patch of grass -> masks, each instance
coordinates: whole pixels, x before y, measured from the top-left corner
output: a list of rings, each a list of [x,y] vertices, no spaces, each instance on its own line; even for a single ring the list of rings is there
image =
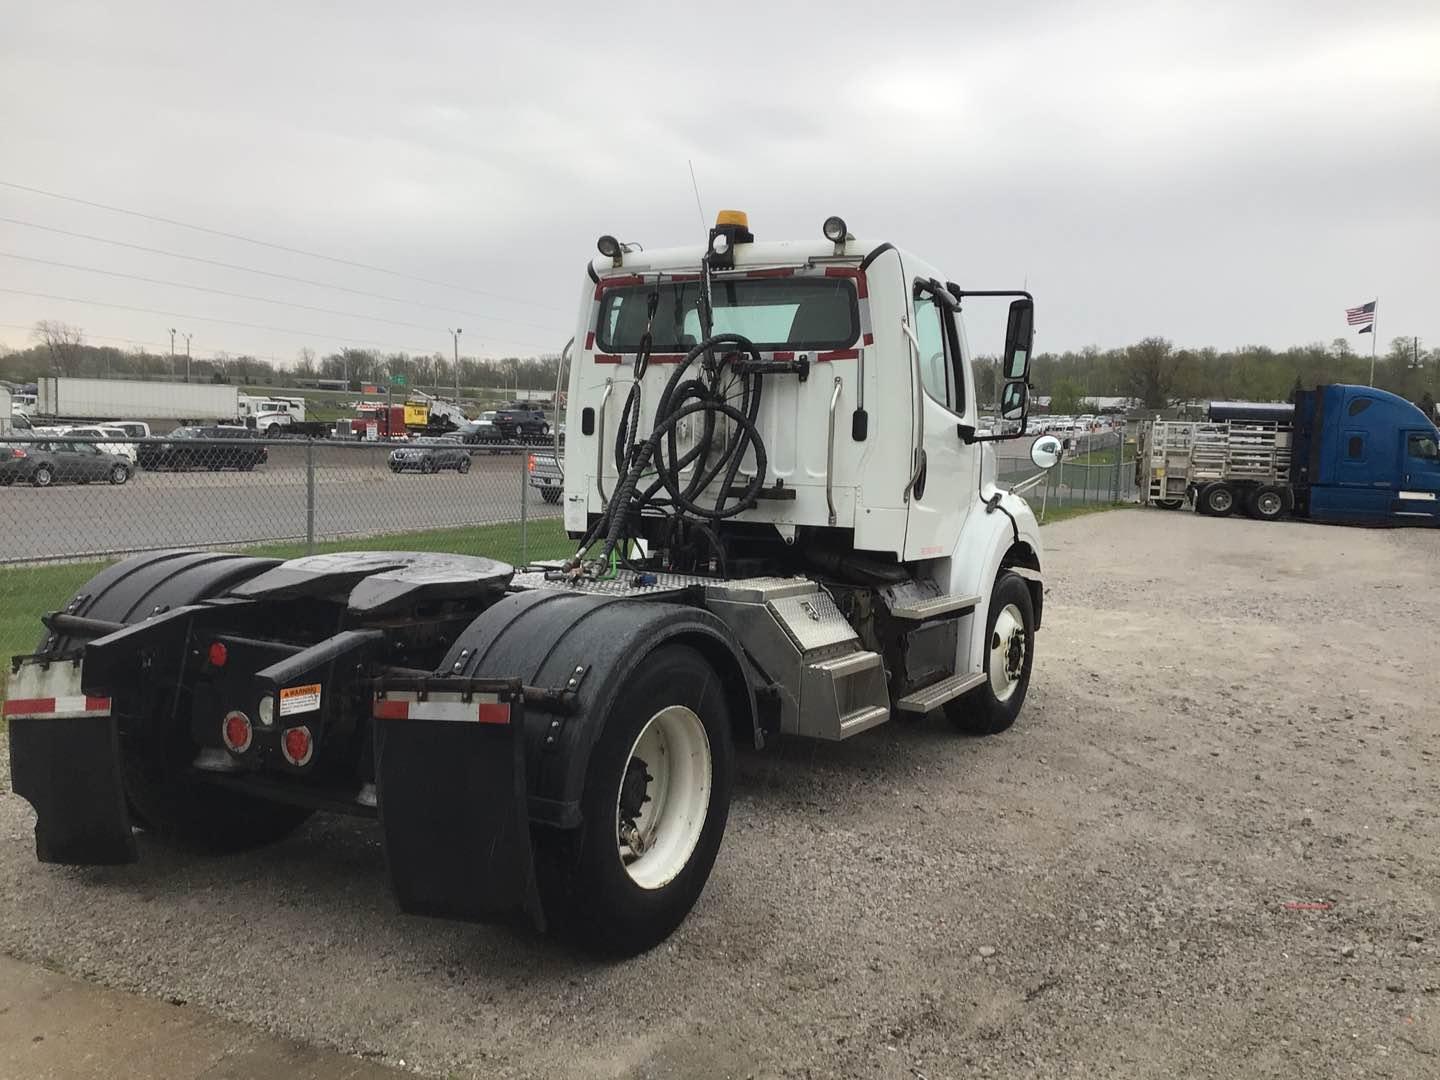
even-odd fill
[[[1093,503],[1049,508],[1045,514],[1044,519],[1040,522],[1042,526],[1074,518],[1111,510],[1126,509],[1134,509],[1133,504],[1127,503]]]
[[[1101,465],[1114,465],[1116,461],[1117,448],[1113,446],[1076,455],[1065,459],[1067,464],[1088,465],[1094,466]],[[1128,443],[1124,448],[1124,462],[1132,464],[1135,459],[1135,447]]]

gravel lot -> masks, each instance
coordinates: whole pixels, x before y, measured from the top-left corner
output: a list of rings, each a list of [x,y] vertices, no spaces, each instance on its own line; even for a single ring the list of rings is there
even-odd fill
[[[937,717],[918,725],[893,724],[839,746],[796,745],[744,756],[729,834],[702,904],[670,942],[635,962],[599,965],[514,932],[396,916],[386,893],[377,834],[359,823],[325,819],[268,851],[214,862],[177,857],[144,842],[139,866],[81,872],[33,862],[30,812],[0,773],[0,951],[435,1075],[672,1077],[1433,1076],[1440,1074],[1440,730],[1439,534],[1219,520],[1128,510],[1048,526],[1048,599],[1031,699],[1017,729],[987,742],[956,738]]]

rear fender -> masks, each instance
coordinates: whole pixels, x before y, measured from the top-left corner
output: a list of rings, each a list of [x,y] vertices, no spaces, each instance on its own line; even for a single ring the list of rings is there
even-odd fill
[[[7,707],[13,786],[36,809],[36,848],[40,861],[76,864],[109,864],[135,861],[136,853],[121,775],[117,713],[123,712],[126,698],[114,709],[108,699],[102,708],[52,709],[22,716],[16,708],[18,690],[31,696],[96,698],[109,695],[102,682],[125,688],[130,704],[144,698],[132,691],[146,676],[154,680],[155,672],[141,673],[133,646],[111,653],[112,659],[128,653],[130,663],[97,660],[92,677],[86,639],[59,631],[45,634],[34,657],[19,665]],[[188,608],[273,565],[277,561],[205,552],[167,551],[138,556],[106,568],[74,594],[63,610],[68,614],[102,623],[141,624],[152,617],[160,621],[105,635],[111,639],[133,632],[156,639],[184,633],[196,609]]]
[[[723,622],[706,610],[674,603],[618,599],[545,590],[512,594],[483,613],[454,643],[441,673],[454,676],[500,678],[519,677],[526,686],[563,691],[554,707],[532,703],[525,725],[526,774],[531,821],[538,824],[572,829],[581,823],[580,807],[590,755],[605,718],[632,672],[661,644],[682,643],[696,649],[711,663],[725,689],[736,739],[756,744],[759,740],[754,694],[737,643]]]

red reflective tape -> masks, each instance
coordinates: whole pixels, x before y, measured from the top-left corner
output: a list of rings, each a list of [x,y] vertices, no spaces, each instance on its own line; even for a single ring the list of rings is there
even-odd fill
[[[606,354],[595,354],[594,361],[599,364],[618,364],[622,361],[620,355]]]
[[[19,717],[52,713],[56,711],[56,699],[52,698],[44,699],[7,699],[4,704],[3,715],[7,717]]]
[[[826,277],[846,277],[851,278],[856,282],[857,296],[861,299],[868,299],[868,283],[865,273],[857,268],[839,267],[826,267]]]
[[[595,336],[594,331],[589,331],[587,334],[584,347],[587,352],[593,350]]]
[[[399,720],[408,719],[410,702],[403,700],[397,700],[379,699],[374,702],[373,711],[373,716],[378,719],[393,720]]]
[[[872,346],[874,343],[874,336],[870,333],[865,333],[863,336],[863,345],[868,346]]]
[[[772,354],[774,362],[789,362],[794,360],[796,354],[792,351],[778,351]]]
[[[640,275],[621,275],[612,277],[604,278],[597,282],[594,295],[595,299],[600,300],[605,290],[630,285],[643,284],[644,278]]]
[[[87,695],[85,698],[85,707],[86,711],[109,711],[111,707],[111,699],[107,697],[98,697]]]
[[[698,274],[676,274],[663,279],[668,282],[677,282],[681,283],[699,281],[701,276]]]
[[[680,354],[655,354],[650,357],[650,362],[658,364],[678,364],[684,361],[686,354]]]
[[[855,349],[846,349],[844,350],[836,350],[820,353],[816,358],[816,362],[826,362],[859,358],[859,350]]]
[[[478,722],[486,724],[508,725],[510,721],[510,703],[481,703],[478,707]]]
[[[751,279],[768,278],[775,278],[793,276],[794,272],[794,268],[774,268],[768,269],[751,271],[744,276]]]

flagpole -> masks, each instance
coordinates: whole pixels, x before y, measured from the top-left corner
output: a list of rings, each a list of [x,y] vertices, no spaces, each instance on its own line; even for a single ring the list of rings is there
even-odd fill
[[[1376,339],[1378,335],[1378,296],[1373,302],[1372,314],[1373,312],[1373,317],[1370,327],[1370,332],[1372,339],[1372,352],[1369,383],[1370,387],[1374,388],[1375,356]]]

